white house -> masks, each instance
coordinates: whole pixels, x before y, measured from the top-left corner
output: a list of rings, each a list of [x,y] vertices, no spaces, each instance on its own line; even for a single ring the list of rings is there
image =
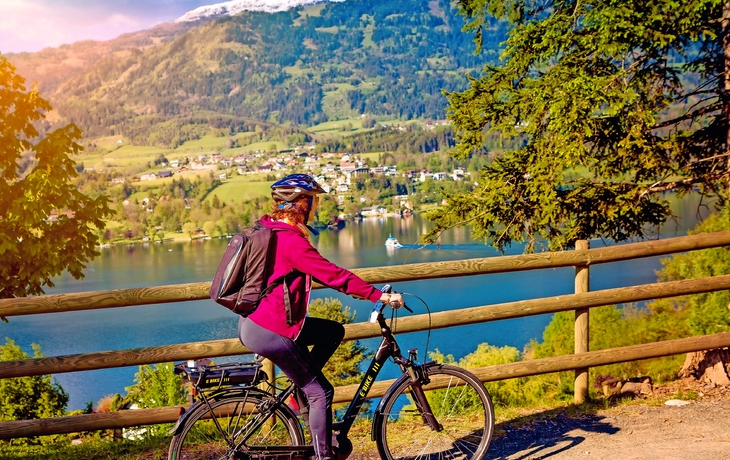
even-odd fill
[[[370,217],[379,216],[383,214],[387,211],[385,207],[379,206],[373,206],[375,207],[371,207],[363,208],[360,213],[364,217]]]

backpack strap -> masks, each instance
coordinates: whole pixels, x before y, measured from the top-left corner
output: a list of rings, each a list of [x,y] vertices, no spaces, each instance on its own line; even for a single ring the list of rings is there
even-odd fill
[[[261,293],[258,300],[259,301],[268,293],[270,289],[281,284],[283,285],[285,310],[286,312],[286,320],[288,325],[293,325],[292,314],[289,285],[294,278],[301,273],[297,270],[293,270],[288,273],[277,278],[268,285]]]
[[[298,275],[298,270],[293,270],[284,276],[283,284],[284,296],[284,300],[286,315],[286,320],[288,325],[293,325],[294,323],[292,319],[292,311],[290,301],[290,293],[288,285],[291,280]]]

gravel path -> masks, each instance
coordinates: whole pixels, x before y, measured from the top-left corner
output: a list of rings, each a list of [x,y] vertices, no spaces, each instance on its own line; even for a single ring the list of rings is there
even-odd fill
[[[593,412],[562,408],[532,413],[497,425],[494,438],[486,457],[490,460],[679,460],[730,460],[730,387],[709,387],[692,380],[682,380],[655,389],[649,399],[620,404]],[[379,459],[372,442],[364,445],[347,460],[360,460]],[[678,394],[691,395],[693,399],[681,405],[664,405]]]
[[[487,458],[516,460],[541,459],[570,460],[584,459],[661,460],[730,460],[730,400],[722,401],[696,401],[683,406],[665,406],[632,405],[600,411],[594,414],[571,419],[561,413],[553,417],[548,413],[522,426],[502,425],[499,434],[490,447]]]
[[[561,410],[545,412],[499,425],[487,459],[530,460],[544,459],[559,460],[695,460],[730,460],[730,387],[704,385],[692,379],[684,379],[656,388],[648,401],[638,400],[629,404],[623,404],[593,413],[569,417]],[[694,399],[678,405],[667,405],[677,394],[692,395]]]

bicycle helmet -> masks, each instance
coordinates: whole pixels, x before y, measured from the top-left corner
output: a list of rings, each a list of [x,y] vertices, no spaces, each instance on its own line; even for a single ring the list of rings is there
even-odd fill
[[[283,201],[289,203],[297,199],[300,195],[304,195],[312,197],[318,194],[325,192],[315,180],[311,176],[304,174],[290,174],[271,185],[272,192],[271,193],[273,198],[278,201]]]

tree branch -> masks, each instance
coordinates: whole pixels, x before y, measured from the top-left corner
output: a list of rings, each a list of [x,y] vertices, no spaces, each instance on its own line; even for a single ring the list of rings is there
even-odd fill
[[[670,120],[665,121],[661,123],[655,125],[650,129],[660,129],[669,126],[674,125],[682,121],[695,118],[721,109],[711,106],[706,106],[695,111]]]
[[[679,189],[686,189],[696,184],[704,183],[722,178],[726,175],[718,173],[698,178],[690,178],[679,181],[664,183],[661,181],[656,182],[641,192],[640,196],[642,197],[647,194],[674,190]]]

